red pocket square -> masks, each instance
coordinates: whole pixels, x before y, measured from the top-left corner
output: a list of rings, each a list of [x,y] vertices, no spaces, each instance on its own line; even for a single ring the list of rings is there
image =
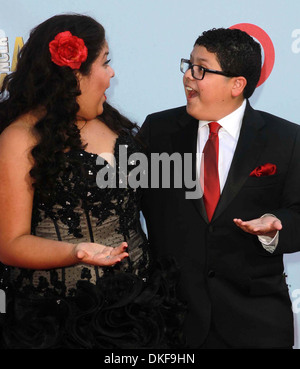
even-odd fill
[[[277,168],[275,164],[267,163],[266,164],[259,166],[253,170],[250,174],[250,176],[255,177],[268,176],[276,174],[277,170]]]

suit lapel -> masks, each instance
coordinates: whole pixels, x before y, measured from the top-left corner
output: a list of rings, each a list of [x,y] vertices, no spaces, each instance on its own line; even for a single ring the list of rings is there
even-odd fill
[[[191,153],[192,155],[192,180],[196,180],[197,176],[196,165],[197,142],[198,132],[198,121],[186,113],[179,117],[177,124],[180,126],[180,129],[173,134],[171,138],[172,142],[172,152],[179,152],[182,156],[182,161],[184,158],[184,154]],[[196,208],[199,213],[207,223],[208,221],[207,216],[205,208],[202,197],[200,198],[190,200]],[[185,179],[185,175],[190,174],[185,172],[187,167],[183,165],[183,187],[185,194],[193,190],[186,187]]]
[[[224,188],[212,220],[214,220],[221,215],[221,214],[226,208],[237,194],[249,176],[265,144],[266,139],[265,135],[261,134],[261,130],[264,125],[264,122],[258,112],[252,109],[248,103],[245,113],[239,138],[232,162]]]

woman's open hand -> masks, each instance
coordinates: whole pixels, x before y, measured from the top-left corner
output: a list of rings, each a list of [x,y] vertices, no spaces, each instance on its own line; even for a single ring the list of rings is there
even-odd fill
[[[106,246],[101,244],[84,242],[74,246],[76,247],[74,249],[78,262],[92,265],[103,266],[111,266],[121,261],[126,257],[128,257],[128,253],[126,251],[128,245],[126,242],[122,242],[119,247],[115,247]]]

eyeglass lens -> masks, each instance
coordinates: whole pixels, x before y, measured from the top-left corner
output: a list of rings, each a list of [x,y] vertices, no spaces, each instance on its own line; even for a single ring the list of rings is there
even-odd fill
[[[189,61],[182,60],[181,63],[181,71],[184,73],[186,73],[187,70],[191,68],[191,72],[193,77],[197,79],[202,79],[203,77],[204,71],[202,67],[195,65],[197,66],[192,65]]]

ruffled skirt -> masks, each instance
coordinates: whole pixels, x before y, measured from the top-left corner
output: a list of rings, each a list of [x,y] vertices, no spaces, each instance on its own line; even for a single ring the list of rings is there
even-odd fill
[[[36,295],[13,293],[8,289],[6,314],[1,314],[0,343],[0,348],[31,349],[124,349],[173,349],[185,347],[182,329],[186,308],[176,297],[176,282],[178,278],[178,272],[174,265],[165,266],[158,266],[146,281],[135,275],[123,272],[116,273],[102,277],[96,285],[86,281],[78,281],[75,294],[71,297],[48,297]]]

